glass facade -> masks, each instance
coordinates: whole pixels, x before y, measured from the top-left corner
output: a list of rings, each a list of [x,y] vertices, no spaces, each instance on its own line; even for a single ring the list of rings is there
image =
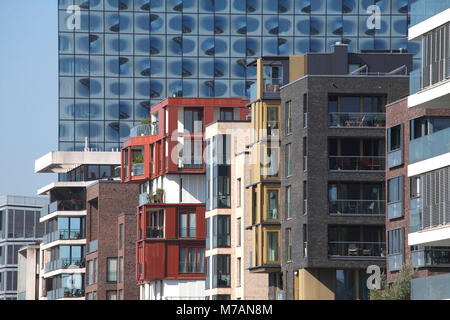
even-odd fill
[[[409,0],[410,4],[410,16],[411,14],[410,27],[411,27],[449,8],[450,8],[450,0],[441,0],[437,1],[423,0]]]
[[[408,6],[406,0],[237,0],[222,1],[202,0],[59,0],[59,150],[84,150],[85,136],[89,138],[91,148],[108,151],[119,146],[130,136],[130,129],[144,118],[150,118],[149,111],[151,105],[168,96],[207,97],[236,97],[249,96],[249,88],[257,80],[255,67],[246,67],[247,63],[261,56],[288,55],[331,51],[331,45],[338,41],[349,44],[349,51],[381,49],[409,49],[406,39]]]

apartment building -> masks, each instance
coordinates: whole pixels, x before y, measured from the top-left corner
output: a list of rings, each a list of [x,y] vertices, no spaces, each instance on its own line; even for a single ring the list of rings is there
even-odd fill
[[[220,120],[208,125],[205,131],[206,149],[206,234],[206,268],[205,295],[207,300],[263,300],[268,299],[268,274],[255,274],[248,271],[250,257],[251,231],[244,229],[249,217],[244,213],[248,207],[247,191],[245,187],[249,182],[248,168],[250,167],[247,148],[249,141],[251,124],[249,120],[242,121]]]
[[[409,210],[409,229],[405,228],[408,234],[406,250],[410,249],[410,258],[412,263],[428,267],[425,271],[421,270],[420,277],[411,281],[411,299],[450,299],[450,273],[445,269],[448,259],[448,251],[450,244],[450,234],[448,210],[448,173],[450,165],[448,158],[450,151],[448,147],[450,139],[448,135],[449,129],[447,113],[435,109],[448,109],[450,98],[449,73],[450,49],[449,45],[450,29],[450,4],[448,0],[436,2],[418,0],[411,3],[411,22],[408,32],[409,40],[420,41],[422,52],[421,68],[412,76],[413,86],[407,101],[408,114],[414,114],[408,126],[403,126],[405,137],[409,128],[410,141],[408,143],[409,152],[404,164],[408,181],[403,182],[409,186],[410,205]],[[393,242],[393,247],[399,247],[401,238],[394,234],[387,240]],[[424,116],[418,118],[414,115],[421,112]]]
[[[5,195],[0,197],[0,300],[16,300],[22,291],[18,292],[18,252],[21,248],[35,243],[42,240],[46,227],[39,223],[40,212],[41,208],[48,205],[48,199],[40,197],[29,197],[21,196]]]
[[[38,300],[39,296],[39,275],[40,267],[39,269],[40,246],[39,244],[32,244],[27,246],[22,247],[18,252],[18,271],[17,278],[18,276],[17,285],[17,300]]]
[[[205,203],[206,199],[204,149],[205,151],[204,126],[216,120],[225,119],[246,119],[247,111],[244,107],[248,101],[240,98],[189,98],[171,97],[152,106],[149,121],[133,128],[131,138],[125,142],[122,151],[122,182],[140,185],[139,205],[137,216],[137,279],[140,286],[140,298],[145,300],[164,299],[204,299],[205,281]]]
[[[310,53],[296,59],[304,75],[280,88],[281,118],[284,124],[280,129],[280,198],[278,202],[280,225],[279,243],[268,243],[267,252],[278,251],[283,279],[281,295],[286,299],[368,300],[369,290],[366,284],[368,266],[375,265],[384,271],[386,258],[385,243],[385,105],[409,93],[409,71],[412,67],[412,55],[399,52],[373,52],[349,53],[346,45],[336,43],[333,53],[321,54]]]

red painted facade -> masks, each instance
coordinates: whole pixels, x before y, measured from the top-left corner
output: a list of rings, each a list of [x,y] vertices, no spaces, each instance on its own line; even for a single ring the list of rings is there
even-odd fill
[[[195,166],[179,165],[181,158],[178,149],[178,138],[188,139],[192,144],[201,142],[202,154],[205,147],[204,136],[204,127],[214,121],[214,113],[217,108],[225,112],[233,112],[233,108],[239,108],[239,119],[232,120],[245,120],[248,113],[246,106],[250,101],[239,98],[184,98],[177,97],[166,99],[152,106],[151,113],[153,119],[157,114],[158,122],[158,130],[149,135],[143,135],[132,137],[125,142],[122,150],[121,179],[123,183],[136,183],[140,184],[166,174],[205,174],[205,165],[203,157],[200,164]],[[204,257],[206,230],[205,225],[205,204],[165,203],[163,195],[157,203],[147,203],[138,207],[137,218],[136,270],[138,285],[155,280],[205,280]],[[179,120],[185,125],[184,120],[178,119],[180,107],[190,108],[201,111],[203,124],[201,131],[195,133],[185,132],[178,132]],[[132,164],[138,154],[143,156],[143,162],[141,172],[133,171]],[[189,228],[182,228],[181,219],[187,219]],[[181,263],[181,256],[186,256],[186,264]],[[191,220],[195,215],[195,229]],[[204,261],[198,261],[202,256]],[[166,158],[166,146],[168,150]]]

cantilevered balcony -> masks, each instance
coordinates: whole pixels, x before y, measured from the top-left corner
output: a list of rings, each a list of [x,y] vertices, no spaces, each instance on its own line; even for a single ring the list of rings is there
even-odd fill
[[[84,201],[80,200],[72,199],[74,200],[64,200],[52,202],[49,206],[44,206],[41,210],[41,218],[58,211],[81,211],[86,210],[86,205]]]
[[[371,259],[385,259],[384,252],[385,242],[364,242],[342,241],[329,241],[328,246],[328,254],[330,258],[344,258]]]
[[[411,251],[411,263],[412,267],[450,267],[450,248],[446,247],[438,248],[440,247],[426,247],[418,250]]]
[[[385,118],[385,113],[366,113],[368,112],[360,113],[338,112],[329,112],[329,126],[332,127],[357,128],[384,128],[386,123]]]
[[[340,199],[336,200],[329,200],[329,214],[346,215],[384,215],[386,202],[385,200],[367,200]]]
[[[332,170],[357,171],[385,171],[385,157],[381,156],[329,156],[329,169]]]

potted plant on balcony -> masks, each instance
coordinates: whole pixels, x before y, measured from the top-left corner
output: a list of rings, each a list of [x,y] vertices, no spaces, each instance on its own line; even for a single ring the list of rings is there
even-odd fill
[[[384,122],[382,118],[380,117],[375,117],[374,119],[374,123],[376,127],[382,127]]]
[[[183,168],[183,152],[181,149],[178,153],[178,166],[179,168]]]
[[[68,288],[65,288],[64,291],[64,297],[69,297],[69,294],[70,292]]]
[[[145,118],[141,120],[141,124],[143,125],[150,124],[151,123],[150,119],[146,118]]]
[[[135,175],[134,170],[134,165],[136,164],[140,164],[144,163],[144,159],[142,155],[138,155],[133,159],[132,164],[132,175]]]
[[[156,191],[156,197],[158,202],[161,203],[163,202],[164,189],[160,188],[157,188]]]

